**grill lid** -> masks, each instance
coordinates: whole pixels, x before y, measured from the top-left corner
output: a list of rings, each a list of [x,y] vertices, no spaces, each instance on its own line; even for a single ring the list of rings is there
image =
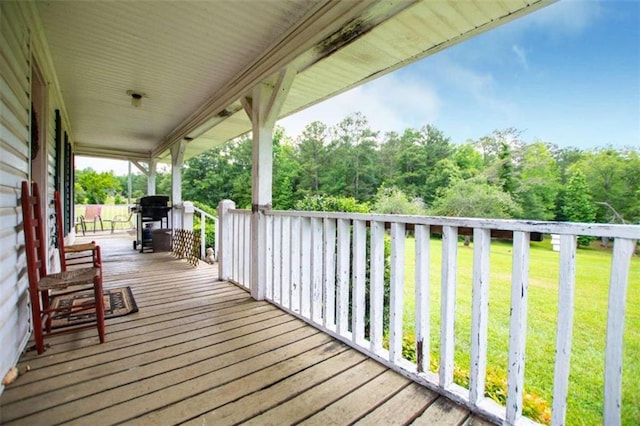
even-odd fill
[[[150,196],[141,197],[137,200],[137,204],[142,207],[167,207],[169,200],[169,196],[163,195],[152,195]]]

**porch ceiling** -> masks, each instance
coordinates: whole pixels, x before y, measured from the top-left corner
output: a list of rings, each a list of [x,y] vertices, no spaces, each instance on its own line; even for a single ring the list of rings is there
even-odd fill
[[[252,87],[287,66],[293,66],[298,73],[280,116],[286,116],[547,4],[550,0],[504,0],[478,3],[451,1],[332,2],[320,0],[250,0],[238,2],[225,1],[109,2],[59,1],[36,1],[58,78],[77,154],[128,159],[167,158],[169,146],[185,137],[194,138],[186,147],[185,159],[250,130],[251,125],[239,101]],[[141,108],[132,106],[128,90],[144,93]]]

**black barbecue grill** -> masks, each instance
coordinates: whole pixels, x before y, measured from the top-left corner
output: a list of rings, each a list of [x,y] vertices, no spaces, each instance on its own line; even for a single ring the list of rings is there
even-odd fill
[[[137,215],[137,239],[133,245],[135,250],[139,244],[141,254],[147,248],[152,248],[152,241],[153,229],[166,229],[170,231],[169,220],[170,213],[172,209],[169,205],[169,197],[164,195],[153,195],[139,198],[131,211]]]

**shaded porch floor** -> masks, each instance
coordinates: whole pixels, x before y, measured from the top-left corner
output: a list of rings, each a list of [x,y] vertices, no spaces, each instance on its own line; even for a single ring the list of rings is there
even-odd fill
[[[197,269],[167,253],[139,253],[132,248],[133,237],[123,232],[110,235],[105,233],[89,234],[81,241],[95,239],[103,249],[105,288],[131,286],[139,309],[138,313],[107,320],[107,342],[99,345],[95,328],[45,340],[51,347],[41,356],[29,351],[21,357],[20,366],[30,365],[31,370],[5,389],[1,399],[0,424],[49,424],[100,425],[120,423],[150,425],[187,423],[196,425],[257,424],[408,424],[459,425],[490,424],[472,415],[465,409],[409,380],[266,302],[253,301],[247,292],[228,282],[217,281],[217,267],[201,263]]]

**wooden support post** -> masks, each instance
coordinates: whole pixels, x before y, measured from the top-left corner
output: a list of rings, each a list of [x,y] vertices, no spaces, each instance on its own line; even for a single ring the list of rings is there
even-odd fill
[[[156,168],[157,160],[152,158],[149,161],[147,166],[135,160],[130,160],[130,164],[135,165],[147,178],[147,195],[155,195],[156,191]]]
[[[281,72],[271,81],[261,83],[254,87],[249,96],[242,99],[243,106],[252,123],[253,148],[252,167],[252,205],[251,228],[251,296],[257,300],[262,300],[266,297],[267,267],[268,251],[272,249],[267,237],[267,230],[264,212],[271,208],[272,196],[272,186],[273,162],[272,158],[273,144],[273,128],[297,71],[290,67]]]
[[[171,201],[173,208],[173,216],[172,225],[174,229],[183,227],[182,218],[182,196],[181,185],[182,181],[181,176],[181,170],[183,163],[186,144],[186,140],[181,140],[171,147],[171,154],[172,166],[171,170],[172,174],[171,187]]]
[[[151,159],[149,162],[149,171],[147,177],[147,195],[156,195],[156,165],[157,163],[155,159]]]

